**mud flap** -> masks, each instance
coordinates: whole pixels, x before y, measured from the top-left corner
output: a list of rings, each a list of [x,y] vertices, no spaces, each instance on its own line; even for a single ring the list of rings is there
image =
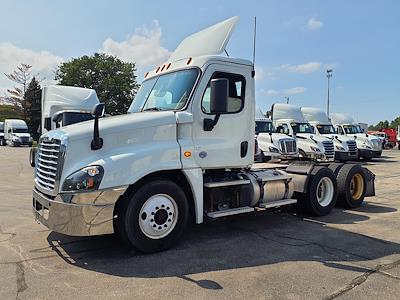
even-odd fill
[[[375,174],[373,173],[368,169],[363,167],[364,173],[365,173],[366,183],[365,197],[368,197],[375,196]]]

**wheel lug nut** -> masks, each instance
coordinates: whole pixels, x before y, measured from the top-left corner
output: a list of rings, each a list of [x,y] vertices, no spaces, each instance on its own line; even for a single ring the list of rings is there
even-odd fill
[[[165,206],[166,205],[161,205],[161,208],[164,208]]]
[[[151,219],[150,222],[154,222],[154,219]]]
[[[168,222],[171,222],[171,219],[168,219]]]
[[[170,213],[169,211],[169,215],[172,215],[171,211]]]
[[[160,226],[157,228],[161,230],[163,228]]]
[[[166,207],[167,210],[171,209],[169,208],[171,207]]]
[[[164,224],[164,227],[167,227],[167,224]]]
[[[156,226],[154,223],[153,227],[155,228]]]
[[[159,207],[157,205],[156,210],[159,210]]]

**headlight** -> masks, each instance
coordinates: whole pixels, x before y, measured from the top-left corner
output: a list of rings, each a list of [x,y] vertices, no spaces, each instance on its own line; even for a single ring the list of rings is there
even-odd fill
[[[345,149],[341,146],[336,146],[336,149],[339,151],[345,151]]]
[[[279,150],[275,147],[270,146],[269,149],[270,152],[275,153],[279,153]]]
[[[66,192],[77,191],[85,191],[96,190],[99,188],[104,172],[103,167],[99,166],[90,166],[82,169],[68,176],[65,180],[62,187],[62,191]]]
[[[310,149],[315,152],[321,152],[321,151],[318,147],[310,146]]]

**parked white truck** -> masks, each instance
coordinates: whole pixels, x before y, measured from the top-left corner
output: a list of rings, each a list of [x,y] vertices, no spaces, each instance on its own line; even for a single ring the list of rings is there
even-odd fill
[[[354,138],[357,144],[359,158],[361,158],[365,160],[369,160],[373,158],[377,158],[381,156],[382,150],[382,144],[380,140],[376,137],[372,135],[369,135],[362,130],[361,126],[355,122],[351,116],[347,114],[343,113],[331,113],[331,122],[335,127],[339,136],[346,136]]]
[[[66,86],[56,85],[52,85],[42,88],[41,105],[41,134],[47,133],[48,131],[65,126],[94,119],[91,113],[93,108],[96,104],[100,103],[95,90],[86,88]],[[31,148],[29,159],[31,166],[35,166],[36,160],[36,154],[37,148]]]
[[[33,140],[29,132],[28,126],[24,120],[16,119],[6,119],[4,122],[4,137],[6,144],[13,147],[20,146],[32,146]]]
[[[292,104],[274,103],[269,113],[272,119],[274,125],[277,131],[296,138],[297,146],[299,150],[299,156],[314,159],[320,161],[334,161],[335,152],[332,140],[323,136],[320,136],[313,134],[312,128],[303,115],[300,108]]]
[[[319,108],[311,107],[302,107],[301,110],[304,116],[309,123],[312,127],[313,134],[323,136],[328,138],[332,140],[334,144],[335,148],[335,160],[346,162],[344,161],[354,160],[358,159],[358,151],[356,142],[353,137],[342,136],[338,137],[336,130],[329,119],[326,113]]]
[[[4,137],[4,122],[0,122],[0,146],[5,146],[6,144]]]
[[[256,132],[258,144],[262,154],[262,161],[264,162],[277,159],[281,159],[284,160],[289,159],[293,159],[298,157],[298,152],[296,140],[293,138],[283,134],[277,133],[272,123],[271,119],[265,117],[261,110],[256,107],[255,133]]]
[[[178,241],[190,220],[200,224],[207,218],[216,218],[296,203],[313,214],[324,215],[330,212],[337,199],[349,207],[360,206],[365,196],[374,195],[374,174],[359,165],[347,164],[318,165],[309,161],[302,161],[281,169],[253,168],[255,127],[254,66],[251,61],[222,56],[238,17],[233,17],[184,39],[167,62],[147,74],[129,109],[129,114],[99,119],[105,106],[98,104],[93,110],[94,120],[49,131],[40,138],[39,156],[44,164],[36,166],[33,194],[33,210],[35,218],[52,230],[70,235],[84,236],[116,233],[130,246],[145,252],[154,252],[169,248]]]

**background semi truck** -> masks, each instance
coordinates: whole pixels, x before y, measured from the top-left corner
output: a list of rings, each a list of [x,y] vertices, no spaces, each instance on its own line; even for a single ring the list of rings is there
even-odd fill
[[[91,112],[93,108],[96,104],[100,103],[95,90],[86,88],[66,86],[56,85],[53,85],[42,88],[41,111],[41,125],[40,129],[42,134],[54,129],[65,126],[93,119]],[[29,159],[31,166],[35,166],[37,148],[31,148]]]
[[[60,128],[48,132],[41,137],[38,156],[44,164],[36,166],[33,194],[33,210],[35,218],[52,230],[66,234],[82,236],[115,233],[130,246],[144,252],[154,252],[169,248],[179,240],[189,222],[201,223],[208,219],[213,219],[241,213],[253,212],[283,205],[296,204],[300,209],[316,215],[327,215],[337,201],[348,207],[360,206],[365,196],[374,195],[374,175],[361,165],[345,164],[330,164],[320,165],[310,161],[297,162],[279,169],[253,166],[255,125],[254,66],[251,61],[222,56],[238,18],[234,17],[190,36],[183,40],[167,62],[147,74],[126,115],[98,119],[104,111],[104,104],[97,104],[93,110],[94,120]]]
[[[332,140],[334,144],[335,148],[335,160],[342,161],[346,161],[358,159],[358,151],[356,143],[354,139],[350,137],[344,136],[339,137],[334,127],[325,112],[318,108],[312,107],[302,107],[301,110],[304,116],[309,123],[312,127],[313,134],[323,136],[328,138]]]
[[[16,119],[6,119],[4,122],[4,137],[6,144],[13,147],[18,146],[32,146],[33,140],[29,132],[28,126],[24,120]]]
[[[6,144],[4,137],[4,122],[0,122],[0,146],[5,146]]]
[[[377,137],[370,135],[364,132],[358,123],[356,123],[350,115],[343,113],[331,113],[331,121],[335,127],[339,136],[345,136],[354,137],[357,144],[358,152],[359,157],[365,160],[371,160],[369,159],[380,157],[382,152],[382,145],[380,141]]]
[[[299,150],[299,154],[301,157],[305,157],[322,161],[334,161],[335,151],[333,142],[328,138],[313,134],[311,125],[307,121],[302,113],[300,108],[290,104],[276,103],[272,105],[270,113],[273,123],[277,130],[277,131],[296,138],[297,146]]]

